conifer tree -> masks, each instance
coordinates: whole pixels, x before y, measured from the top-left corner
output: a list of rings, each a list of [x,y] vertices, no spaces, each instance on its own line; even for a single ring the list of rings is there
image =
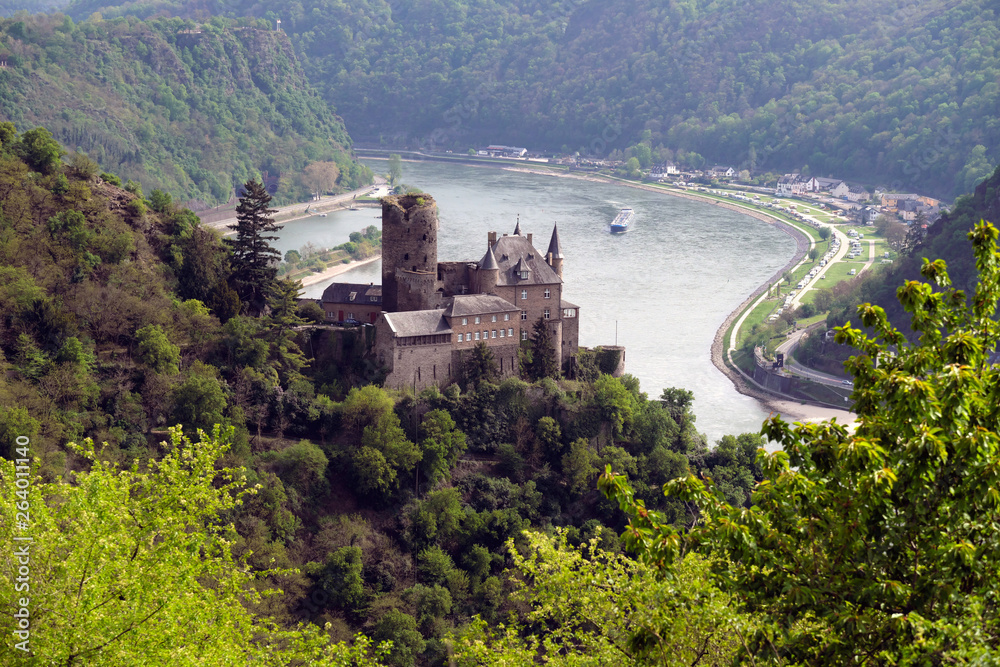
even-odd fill
[[[527,365],[527,374],[531,379],[536,380],[546,377],[559,378],[559,367],[555,355],[551,334],[545,320],[540,317],[533,326],[533,332],[530,339],[531,357]]]
[[[232,250],[233,286],[243,303],[246,313],[257,316],[261,314],[265,307],[268,294],[277,274],[277,265],[282,255],[270,243],[278,238],[275,232],[276,226],[272,215],[278,211],[268,208],[271,198],[262,183],[252,179],[244,185],[245,193],[237,207],[237,224],[228,227],[236,232],[236,239],[226,239]]]

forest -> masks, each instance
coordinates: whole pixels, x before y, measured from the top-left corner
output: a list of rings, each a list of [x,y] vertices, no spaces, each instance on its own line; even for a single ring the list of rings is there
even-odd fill
[[[248,263],[248,247],[268,233],[270,197],[260,181],[246,183],[235,240],[223,242],[165,192],[122,188],[87,155],[67,152],[44,127],[21,132],[0,122],[0,535],[4,586],[0,629],[28,644],[0,644],[5,665],[25,656],[40,663],[377,666],[797,664],[991,664],[1000,656],[998,502],[998,367],[988,362],[1000,339],[995,313],[1000,293],[1000,231],[978,217],[998,210],[997,175],[958,206],[978,280],[957,266],[955,287],[944,260],[923,261],[919,280],[905,280],[896,293],[914,335],[908,341],[878,306],[865,302],[854,310],[859,325],[838,327],[835,341],[856,351],[845,363],[854,380],[856,423],[789,424],[772,415],[759,433],[725,436],[710,449],[693,422],[691,391],[670,387],[651,400],[632,377],[603,374],[618,363],[611,350],[584,354],[572,381],[532,364],[524,379],[497,381],[488,354],[473,355],[462,383],[417,394],[382,390],[362,332],[307,325],[314,309],[297,301],[298,284],[277,278],[277,266]]]
[[[135,181],[147,190],[161,189],[197,208],[224,203],[251,177],[262,176],[278,202],[300,201],[316,189],[309,177],[310,165],[329,163],[335,167],[333,188],[350,189],[371,182],[371,172],[351,159],[351,141],[341,121],[309,85],[290,44],[283,34],[260,29],[258,22],[217,19],[203,24],[174,18],[141,22],[134,18],[74,22],[70,17],[55,15],[20,16],[0,21],[0,55],[6,55],[7,66],[0,69],[0,115],[23,131],[44,125],[62,144],[84,153],[123,179]]]
[[[48,531],[46,571],[35,572],[46,608],[38,611],[38,656],[63,663],[87,642],[82,627],[109,639],[122,629],[118,619],[157,618],[127,640],[87,650],[88,664],[121,664],[152,647],[154,628],[163,627],[180,651],[211,653],[182,632],[184,614],[232,616],[233,632],[210,642],[213,651],[227,642],[262,649],[253,633],[300,633],[282,640],[302,653],[320,639],[343,643],[361,631],[376,642],[391,641],[387,665],[440,664],[447,652],[446,639],[478,618],[495,621],[511,613],[508,541],[525,546],[525,529],[556,530],[574,547],[595,539],[608,553],[619,553],[625,518],[595,487],[604,466],[628,472],[642,498],[680,525],[689,520],[688,508],[658,493],[664,481],[691,471],[715,476],[732,502],[745,507],[761,473],[754,459],[763,439],[754,433],[726,436],[711,449],[694,424],[692,392],[670,387],[651,399],[628,374],[618,379],[600,372],[618,362],[598,352],[583,355],[579,379],[565,380],[551,370],[499,383],[489,359],[468,370],[464,383],[414,394],[379,388],[380,371],[365,353],[372,342],[364,330],[310,325],[323,317],[315,303],[297,303],[299,284],[278,278],[277,267],[255,270],[242,260],[250,243],[222,241],[167,192],[122,188],[87,155],[65,150],[44,127],[19,133],[9,121],[0,125],[0,453],[4,460],[30,459],[38,490],[39,529]],[[108,569],[78,603],[57,593],[62,582],[86,575],[89,541],[130,544],[131,560],[109,548],[99,556]],[[172,582],[160,569],[192,549],[191,526],[204,533],[206,557],[190,561],[192,577]],[[156,611],[161,597],[132,601],[153,569],[162,589],[193,602]],[[269,197],[260,183],[250,182],[240,209],[265,215]],[[237,596],[213,600],[198,583],[199,578],[223,578]],[[107,528],[70,528],[91,512],[115,514]],[[176,499],[124,511],[119,498],[148,499],[162,496]],[[3,489],[14,493],[13,470],[2,470]],[[88,488],[68,506],[52,501]],[[10,545],[14,523],[3,520],[3,539]],[[177,505],[188,489],[197,508]],[[15,654],[7,643],[0,650],[5,662]],[[106,599],[92,615],[81,610]]]
[[[638,0],[634,2],[487,0],[476,2],[390,0],[304,0],[280,9],[261,2],[150,0],[109,4],[107,0],[75,0],[65,10],[78,21],[93,15],[153,17],[166,14],[204,21],[215,15],[264,17],[272,28],[280,18],[309,79],[345,121],[353,138],[368,145],[419,146],[462,150],[491,143],[526,146],[532,149],[602,155],[637,144],[647,130],[656,156],[696,168],[718,163],[777,173],[800,169],[813,175],[854,179],[900,191],[921,191],[947,199],[970,190],[1000,159],[1000,130],[994,113],[999,104],[996,8],[984,0],[943,1],[874,0],[863,5],[845,1]]]

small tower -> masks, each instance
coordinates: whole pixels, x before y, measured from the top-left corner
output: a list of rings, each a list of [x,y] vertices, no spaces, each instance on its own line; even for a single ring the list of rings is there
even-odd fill
[[[499,267],[492,249],[492,245],[488,244],[487,252],[479,263],[477,274],[478,280],[478,292],[481,294],[490,294],[495,292],[499,277]]]
[[[546,263],[553,269],[560,279],[563,277],[562,273],[563,261],[564,257],[561,251],[558,234],[557,225],[554,224],[552,235],[546,254]]]
[[[429,194],[389,196],[382,199],[382,258],[383,309],[388,312],[396,312],[429,308],[437,272],[437,239],[438,223],[436,202]]]
[[[518,236],[522,235],[519,222],[519,216],[518,214],[517,221],[513,234],[513,235]]]

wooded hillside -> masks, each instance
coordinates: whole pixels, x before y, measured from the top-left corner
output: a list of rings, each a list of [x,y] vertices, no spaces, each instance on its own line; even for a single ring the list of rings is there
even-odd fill
[[[0,117],[14,122],[22,132],[40,125],[49,128],[60,142],[73,150],[81,150],[119,176],[141,183],[148,191],[159,187],[177,198],[215,204],[226,201],[237,186],[256,174],[265,175],[272,192],[282,201],[307,197],[311,187],[300,181],[302,170],[312,162],[336,161],[341,186],[348,189],[370,181],[369,170],[353,163],[349,154],[351,142],[342,123],[309,85],[285,34],[260,29],[254,22],[217,20],[202,24],[173,18],[143,22],[133,18],[75,23],[69,17],[39,15],[0,20],[0,54],[7,54],[7,66],[0,69]]]
[[[249,15],[281,20],[312,81],[336,107],[356,141],[420,144],[464,150],[487,142],[602,154],[637,143],[648,129],[650,144],[677,152],[658,154],[695,166],[717,162],[777,172],[808,166],[809,173],[866,180],[902,191],[915,189],[945,197],[969,191],[1000,158],[998,32],[995,6],[983,0],[932,1],[876,0],[868,3],[816,0],[713,0],[608,2],[508,0],[414,2],[309,0],[282,8],[250,1],[216,2],[78,0],[68,9],[74,16],[167,13],[184,16]]]

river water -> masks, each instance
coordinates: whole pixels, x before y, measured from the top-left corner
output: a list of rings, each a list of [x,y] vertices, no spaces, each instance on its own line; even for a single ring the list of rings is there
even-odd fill
[[[696,425],[712,444],[723,435],[758,431],[767,413],[756,400],[739,394],[711,362],[710,348],[714,335],[726,316],[749,294],[789,260],[796,250],[792,238],[765,222],[709,204],[623,186],[505,170],[422,162],[404,163],[403,181],[432,195],[439,205],[439,261],[479,260],[486,251],[487,232],[512,233],[519,215],[523,234],[533,233],[535,248],[546,251],[554,222],[558,223],[564,259],[564,298],[580,306],[580,345],[618,344],[626,346],[626,371],[640,379],[642,390],[655,399],[666,386],[693,390]],[[380,226],[380,208],[335,213],[286,224],[276,245],[283,253],[311,242],[323,248],[339,244],[371,223]],[[330,282],[381,282],[381,263],[376,262],[306,288],[305,296],[318,297]],[[633,207],[637,213],[629,233],[611,236],[608,225],[620,208]],[[376,172],[385,172],[385,161],[370,162]]]

